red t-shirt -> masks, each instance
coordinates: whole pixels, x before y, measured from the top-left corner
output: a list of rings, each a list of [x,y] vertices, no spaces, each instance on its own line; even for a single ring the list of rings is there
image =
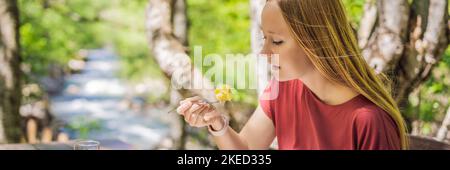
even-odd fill
[[[324,103],[306,86],[299,80],[291,80],[283,82],[272,81],[263,93],[264,98],[260,98],[261,107],[274,124],[279,149],[286,150],[292,150],[296,149],[303,150],[331,150],[378,149],[382,150],[389,149],[401,149],[400,139],[396,124],[388,114],[363,96],[360,95],[340,105],[329,105]],[[267,99],[268,96],[275,97],[277,90],[278,89],[278,96],[274,99]]]

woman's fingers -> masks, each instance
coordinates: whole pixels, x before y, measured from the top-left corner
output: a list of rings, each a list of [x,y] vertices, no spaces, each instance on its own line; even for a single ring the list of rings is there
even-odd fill
[[[203,118],[205,122],[209,124],[213,122],[215,119],[220,118],[221,114],[216,111],[215,109],[212,109],[210,110],[206,113],[205,114]]]
[[[197,96],[189,98],[188,98],[180,102],[180,106],[177,108],[177,112],[180,114],[184,115],[184,111],[185,112],[191,108],[194,103],[196,103],[201,100],[201,98]]]
[[[177,111],[179,114],[184,115],[187,110],[191,108],[193,103],[191,102],[186,102],[182,104],[177,108]]]
[[[188,98],[180,102],[180,106],[177,108],[177,112],[182,115],[183,115],[185,120],[190,126],[197,127],[202,127],[208,125],[212,122],[217,118],[220,118],[220,114],[216,114],[219,113],[209,104],[203,101],[201,97],[196,96],[194,97]]]
[[[196,112],[204,107],[206,107],[197,103],[194,103],[191,107],[191,108],[187,110],[184,114],[185,121],[189,123],[191,119],[193,113]]]
[[[191,126],[197,127],[201,127],[206,125],[206,122],[204,120],[204,115],[209,111],[210,107],[210,106],[206,104],[205,107],[198,111],[194,113],[193,112],[193,116],[192,119],[194,120],[191,120],[192,125]]]
[[[198,101],[202,100],[202,98],[198,96],[194,96],[194,97],[187,98],[184,100],[180,101],[180,104],[182,104],[186,102],[189,102],[194,103]]]
[[[189,121],[190,126],[197,127],[198,127],[202,124],[203,114],[206,109],[207,111],[208,106],[202,106],[202,108],[192,113],[190,118]]]

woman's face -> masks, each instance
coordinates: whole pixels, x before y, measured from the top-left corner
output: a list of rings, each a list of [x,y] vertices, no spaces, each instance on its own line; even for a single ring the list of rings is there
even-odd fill
[[[272,0],[267,2],[262,12],[262,28],[264,35],[264,45],[261,53],[267,55],[270,63],[272,72],[276,79],[283,81],[302,78],[314,69],[312,64],[306,55],[304,51],[292,36],[289,27],[284,19],[280,8],[275,0]],[[278,57],[274,56],[278,55]]]

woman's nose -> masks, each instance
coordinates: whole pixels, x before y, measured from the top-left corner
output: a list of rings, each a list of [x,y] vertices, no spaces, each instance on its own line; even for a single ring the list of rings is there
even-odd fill
[[[263,47],[260,52],[260,56],[265,57],[270,57],[272,55],[272,51],[267,48],[266,45],[263,45]]]
[[[268,51],[267,48],[262,48],[262,49],[259,54],[259,57],[264,57],[264,59],[266,59],[268,63],[271,63],[271,59],[273,52],[272,53],[269,49]]]

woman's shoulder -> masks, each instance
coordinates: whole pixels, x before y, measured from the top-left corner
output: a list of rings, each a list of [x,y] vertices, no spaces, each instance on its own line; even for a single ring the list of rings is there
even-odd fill
[[[389,114],[378,106],[374,104],[369,104],[360,107],[354,111],[353,131],[357,141],[357,148],[360,149],[399,149],[401,148],[399,131],[395,122]]]
[[[353,118],[354,124],[361,127],[368,126],[378,126],[383,125],[383,126],[387,124],[395,125],[394,121],[393,120],[389,114],[381,108],[373,103],[369,102],[367,102],[367,103],[356,108],[353,112]]]

